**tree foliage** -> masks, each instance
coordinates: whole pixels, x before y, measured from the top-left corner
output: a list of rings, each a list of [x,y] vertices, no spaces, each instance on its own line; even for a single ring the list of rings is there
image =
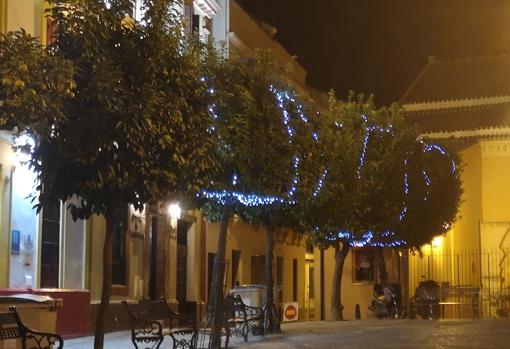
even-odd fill
[[[134,1],[128,0],[48,0],[51,7],[50,14],[57,27],[53,45],[44,50],[23,32],[1,37],[0,55],[9,59],[0,63],[2,78],[0,120],[6,127],[17,126],[32,132],[37,138],[29,162],[38,179],[38,209],[75,197],[70,206],[73,217],[84,219],[94,214],[105,215],[106,227],[103,254],[103,286],[96,324],[95,349],[103,348],[105,318],[110,296],[111,278],[112,237],[118,212],[130,204],[140,211],[147,204],[183,193],[193,196],[208,183],[218,167],[214,151],[215,139],[210,130],[211,117],[208,110],[211,100],[207,84],[201,76],[207,69],[207,50],[198,40],[187,36],[171,0],[144,1],[144,16],[139,23],[132,18]]]
[[[415,128],[407,125],[401,117],[397,106],[378,108],[373,104],[372,99],[351,95],[347,102],[339,102],[332,95],[329,111],[324,114],[330,126],[325,138],[328,160],[328,175],[318,199],[310,201],[306,224],[313,233],[309,236],[322,247],[334,246],[338,240],[354,245],[418,247],[445,231],[455,220],[461,193],[457,158],[454,151],[447,151],[438,145],[428,144],[418,139],[419,135]]]
[[[331,95],[329,109],[323,113],[324,122],[329,126],[325,128],[324,138],[328,171],[323,188],[317,197],[309,202],[308,211],[304,224],[314,233],[310,235],[315,243],[323,247],[335,246],[338,239],[353,242],[359,240],[369,231],[382,231],[383,224],[388,221],[388,217],[396,216],[401,206],[403,195],[401,181],[403,170],[403,149],[399,145],[403,140],[395,134],[395,124],[399,122],[397,114],[393,108],[376,109],[371,98],[367,99],[362,96],[351,96],[347,102],[339,102]]]
[[[50,49],[53,55],[64,58],[73,64],[76,84],[72,91],[75,97],[66,101],[62,111],[65,117],[54,125],[53,137],[37,146],[33,153],[31,164],[39,175],[41,192],[40,203],[53,202],[75,196],[80,198],[79,204],[72,207],[73,216],[85,219],[92,214],[110,214],[113,206],[130,203],[140,210],[146,202],[154,202],[179,191],[195,192],[206,183],[216,164],[210,152],[215,141],[208,131],[210,119],[207,109],[211,98],[206,94],[207,85],[200,79],[204,62],[202,56],[204,48],[195,40],[188,40],[170,6],[171,1],[146,2],[144,24],[134,21],[129,15],[133,10],[131,1],[109,1],[109,6],[98,0],[74,0],[64,3],[51,0],[51,15],[58,25],[55,42]]]
[[[440,146],[422,142],[416,129],[404,123],[396,106],[377,108],[371,98],[351,95],[346,102],[340,102],[331,94],[329,109],[324,114],[326,126],[323,139],[328,173],[323,188],[317,197],[308,202],[307,214],[302,216],[303,224],[308,228],[310,240],[321,248],[335,247],[335,265],[331,306],[333,319],[342,319],[341,284],[344,261],[351,246],[401,247],[418,248],[440,234],[445,233],[455,220],[460,199],[460,181],[456,163],[456,154],[451,155]],[[383,265],[380,272],[382,278],[387,277]]]
[[[213,205],[219,203],[221,207],[230,197],[230,204],[239,207],[247,206],[249,200],[248,196],[271,199],[280,202],[288,197],[294,176],[293,159],[299,151],[299,144],[291,141],[282,112],[283,105],[279,105],[275,91],[287,91],[289,86],[281,67],[268,52],[259,51],[253,58],[232,57],[228,59],[218,58],[216,71],[208,78],[215,101],[211,108],[214,119],[213,132],[218,141],[217,152],[222,164],[222,170],[206,190],[217,195],[205,195]],[[294,128],[299,128],[296,109],[291,107],[288,112],[288,126]],[[218,216],[210,209],[210,218],[214,220]],[[240,196],[234,194],[246,195],[248,199],[239,201]]]
[[[10,130],[16,127],[20,131],[24,131],[38,137],[47,137],[51,132],[51,125],[60,122],[65,116],[62,111],[64,101],[72,96],[72,89],[74,85],[73,77],[74,71],[72,64],[62,57],[54,55],[41,46],[38,39],[32,37],[23,30],[18,32],[0,33],[0,128]]]
[[[408,186],[408,193],[404,199],[406,209],[400,216],[396,226],[397,236],[405,240],[407,248],[420,248],[423,244],[431,242],[434,237],[447,233],[456,221],[458,209],[461,202],[462,189],[460,180],[461,162],[455,150],[451,144],[434,144],[427,140],[414,142],[414,148],[408,149],[409,159],[406,167]]]

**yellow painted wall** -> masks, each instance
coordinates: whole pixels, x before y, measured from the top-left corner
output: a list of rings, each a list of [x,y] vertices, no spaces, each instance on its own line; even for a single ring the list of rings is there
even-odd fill
[[[239,220],[233,219],[230,224],[227,239],[227,244],[226,259],[230,261],[232,254],[232,250],[236,250],[241,251],[241,258],[238,273],[238,280],[241,285],[246,284],[252,284],[251,275],[252,271],[251,258],[254,255],[265,255],[266,241],[266,231],[262,228],[253,227]],[[276,257],[283,257],[283,283],[282,287],[284,303],[293,301],[293,259],[297,259],[298,263],[297,296],[297,300],[300,306],[300,318],[304,318],[305,284],[305,250],[304,243],[299,243],[288,241],[283,242],[279,241],[275,245],[274,265],[276,265]],[[219,224],[215,223],[207,223],[207,253],[216,253]],[[231,267],[229,264],[226,282],[228,290],[232,284],[232,274]],[[318,292],[318,280],[316,280],[316,295]],[[273,267],[274,276],[276,272],[275,267]],[[207,269],[203,272],[207,273]]]
[[[0,173],[0,244],[0,287],[8,287],[9,281],[10,242],[10,235],[11,237],[10,226],[11,182],[13,151],[11,145],[5,138],[8,137],[6,133],[2,132],[3,137],[0,138],[0,162],[1,166]]]
[[[355,307],[358,303],[360,307],[361,319],[365,319],[372,318],[372,313],[367,309],[372,299],[373,287],[374,283],[360,283],[354,281],[353,271],[353,255],[352,248],[346,258],[344,265],[341,289],[341,301],[344,307],[343,314],[345,319],[351,320],[355,319]],[[324,262],[325,260],[324,285],[324,290],[325,320],[331,320],[331,298],[333,287],[332,283],[335,265],[334,252],[334,248],[330,248],[325,251]],[[398,267],[398,251],[390,249],[385,249],[384,254],[385,261],[388,274],[388,282],[399,282]],[[320,298],[317,307],[320,308]],[[320,315],[315,318],[321,319]],[[378,273],[376,267],[375,274]]]
[[[91,292],[91,301],[99,300],[101,295],[102,279],[102,268],[103,244],[105,233],[106,223],[103,217],[97,216],[93,216],[87,221],[88,235],[90,238],[90,246],[88,259],[89,265],[89,283],[87,287]]]
[[[0,177],[0,279],[0,287],[8,287],[9,279],[10,233],[10,207],[11,203],[10,194],[10,185],[12,165],[12,149],[10,144],[2,138],[0,141],[0,162],[1,166]],[[0,33],[4,33],[8,31],[19,30],[21,26],[29,33],[35,36],[41,36],[42,18],[41,0],[0,0]]]
[[[7,31],[14,31],[23,28],[29,33],[34,36],[41,37],[42,15],[42,0],[4,0],[6,3],[7,22],[5,27]]]
[[[88,274],[86,278],[88,281],[86,287],[91,293],[91,300],[94,302],[100,300],[102,285],[103,265],[102,261],[103,253],[103,247],[106,225],[105,217],[99,216],[93,216],[87,222],[87,233],[89,237],[89,244],[87,260],[88,262]],[[139,287],[141,284],[137,285],[143,277],[144,241],[131,236],[131,233],[135,231],[135,220],[130,218],[129,227],[126,238],[126,268],[128,268],[129,273],[126,280],[128,292],[127,298],[133,298],[143,292]],[[143,233],[145,230],[145,214],[130,212],[139,217],[137,231]],[[112,299],[124,299],[124,296],[113,296]]]
[[[7,18],[7,0],[0,0],[0,33],[4,33],[6,32]]]
[[[497,248],[500,246],[510,247],[510,238],[508,232],[510,228],[510,140],[493,140],[481,142],[483,179],[482,183],[483,191],[483,218],[481,230],[481,241],[483,249],[488,249]]]
[[[471,285],[479,283],[479,269],[474,253],[480,250],[480,225],[484,210],[484,200],[485,194],[482,181],[486,175],[482,162],[482,148],[479,143],[474,143],[461,150],[460,155],[462,161],[463,169],[461,176],[463,195],[456,222],[450,231],[444,237],[436,239],[433,244],[429,244],[422,247],[421,253],[417,253],[409,255],[409,285],[410,295],[413,296],[416,288],[422,279],[432,279],[438,282],[449,282],[454,285]]]
[[[464,166],[461,178],[462,182],[463,193],[461,206],[459,210],[458,220],[454,228],[452,240],[454,250],[480,249],[479,229],[479,225],[482,218],[483,210],[482,212],[483,194],[482,177],[486,175],[485,171],[482,171],[481,146],[477,143],[465,149],[460,153],[462,162]]]

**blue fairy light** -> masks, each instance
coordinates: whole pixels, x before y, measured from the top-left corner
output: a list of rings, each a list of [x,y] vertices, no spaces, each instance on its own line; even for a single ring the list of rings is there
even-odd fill
[[[317,197],[324,185],[325,180],[328,173],[328,169],[324,170],[319,180],[316,188],[312,195],[314,196],[312,197]]]

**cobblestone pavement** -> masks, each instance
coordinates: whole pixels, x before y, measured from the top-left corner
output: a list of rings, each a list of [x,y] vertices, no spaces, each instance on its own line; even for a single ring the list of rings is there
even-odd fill
[[[303,348],[379,349],[393,348],[410,349],[421,348],[430,349],[460,349],[464,348],[491,349],[510,349],[510,320],[450,320],[446,321],[406,320],[371,320],[369,321],[320,322],[306,322],[287,324],[282,325],[283,334],[267,336],[265,340],[258,337],[249,337],[250,342],[246,344],[236,338],[233,348],[260,349],[277,349]],[[123,349],[134,348],[130,341],[130,331],[107,334],[105,341],[105,349]],[[78,339],[66,341],[65,349],[85,349],[92,348],[93,341],[92,336]],[[161,348],[171,348],[171,343],[167,338]]]
[[[284,334],[268,337],[267,341],[250,344],[245,348],[255,349],[262,348],[275,349],[302,348],[381,349],[392,348],[412,349],[416,348],[439,349],[461,348],[494,349],[510,349],[510,321],[504,320],[453,320],[445,321],[407,320],[372,320],[368,321],[322,322],[297,323],[284,326]]]

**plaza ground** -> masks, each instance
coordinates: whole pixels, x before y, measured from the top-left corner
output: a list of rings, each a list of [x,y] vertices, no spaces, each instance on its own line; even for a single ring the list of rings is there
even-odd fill
[[[237,338],[233,344],[233,348],[268,349],[315,348],[369,349],[378,348],[393,348],[412,349],[416,348],[437,349],[459,348],[496,349],[510,349],[510,320],[443,320],[437,321],[415,320],[369,320],[365,321],[324,322],[302,322],[282,325],[282,334],[268,336],[264,339],[257,337],[249,337],[250,343],[244,343]],[[130,341],[130,333],[122,331],[106,335],[105,349],[119,349],[134,348]],[[93,341],[92,336],[74,340],[66,341],[65,349],[85,349],[92,348]],[[170,340],[166,339],[161,348],[171,348]]]

